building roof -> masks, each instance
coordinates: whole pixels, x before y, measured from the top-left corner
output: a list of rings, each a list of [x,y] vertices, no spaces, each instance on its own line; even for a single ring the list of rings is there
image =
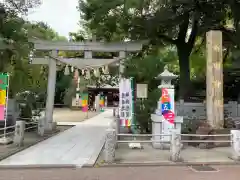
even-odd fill
[[[100,89],[119,89],[119,88],[118,84],[117,86],[105,85],[103,86],[101,86]],[[89,85],[86,87],[91,88],[99,88],[93,85]]]

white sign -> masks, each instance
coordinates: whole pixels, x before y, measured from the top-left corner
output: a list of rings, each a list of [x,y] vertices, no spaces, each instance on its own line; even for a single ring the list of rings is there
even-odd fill
[[[148,92],[148,84],[137,84],[137,98],[147,98]]]
[[[128,120],[132,119],[132,95],[131,80],[129,79],[121,79],[119,85],[119,94],[120,92],[119,99],[119,115],[121,120]]]

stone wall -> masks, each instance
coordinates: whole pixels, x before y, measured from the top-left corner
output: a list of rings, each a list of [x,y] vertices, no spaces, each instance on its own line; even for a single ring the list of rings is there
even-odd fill
[[[206,112],[205,103],[196,103],[180,101],[175,103],[175,110],[177,115],[180,116],[189,117],[196,116],[202,119],[205,119],[206,117]],[[226,104],[224,104],[224,109],[229,115],[231,117],[235,118],[240,117],[240,104],[239,104],[235,101],[230,101]],[[194,111],[195,109],[195,113]]]

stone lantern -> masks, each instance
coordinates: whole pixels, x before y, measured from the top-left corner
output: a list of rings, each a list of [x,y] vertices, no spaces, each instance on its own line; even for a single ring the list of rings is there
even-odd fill
[[[177,116],[175,114],[175,110],[174,89],[174,85],[172,85],[172,80],[177,78],[177,75],[174,74],[168,71],[168,67],[166,65],[163,72],[157,76],[157,79],[161,79],[161,83],[158,87],[161,89],[162,93],[158,102],[158,106],[156,110],[156,113],[151,115],[152,123],[152,136],[153,134],[152,140],[155,141],[164,141],[162,142],[154,142],[152,143],[154,148],[170,148],[171,132],[173,128],[177,133],[181,133],[181,124],[183,121],[183,117]],[[155,135],[160,135],[158,134],[166,134],[166,136],[157,136]]]
[[[178,76],[168,71],[168,69],[167,64],[164,68],[164,71],[155,78],[157,79],[161,79],[161,85],[159,85],[159,88],[170,88],[174,89],[174,85],[170,84],[173,82],[171,82],[172,80],[177,78]]]
[[[157,87],[160,89],[170,89],[173,93],[173,99],[174,97],[174,85],[172,85],[172,80],[176,79],[178,76],[168,71],[168,69],[167,64],[164,68],[164,71],[156,77],[156,79],[160,79],[161,80],[161,84]],[[161,106],[161,104],[162,106],[161,101],[158,101],[158,107],[156,111],[156,113],[162,115],[161,112],[161,108],[162,110]],[[174,105],[173,107],[172,106],[174,112]]]

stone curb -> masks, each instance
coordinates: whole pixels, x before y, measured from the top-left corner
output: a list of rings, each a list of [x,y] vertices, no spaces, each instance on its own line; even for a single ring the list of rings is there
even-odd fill
[[[94,152],[90,159],[89,158],[88,163],[86,163],[81,167],[94,167],[97,162],[98,159],[100,155],[104,148],[105,142],[105,136],[104,136],[99,145],[99,149],[98,147],[96,151],[94,151]]]
[[[98,168],[119,167],[134,167],[151,166],[186,166],[203,165],[240,165],[240,162],[181,162],[177,163],[171,162],[158,162],[140,163],[134,163],[128,162],[130,163],[122,163],[106,164],[107,163],[97,164],[99,165]]]
[[[49,164],[47,165],[42,164],[44,165],[0,165],[0,170],[9,169],[17,169],[15,170],[20,169],[18,170],[25,169],[54,169],[65,168],[63,169],[67,168],[74,169],[79,168],[75,165],[68,164],[70,165],[67,164],[59,165],[54,164],[52,165]]]
[[[104,163],[96,167],[91,164],[87,164],[78,167],[77,165],[69,164],[65,164],[59,165],[55,164],[41,165],[0,165],[0,170],[9,169],[20,169],[18,170],[25,169],[57,169],[62,168],[66,169],[67,168],[71,169],[84,168],[107,168],[126,167],[140,167],[163,166],[185,166],[204,165],[209,165],[214,166],[212,165],[219,166],[223,165],[225,166],[240,165],[240,162],[227,163],[225,162],[211,162],[205,163],[201,162],[197,163],[187,163],[189,162],[183,163],[174,163],[168,162],[170,163],[162,162],[164,163],[158,162],[160,163],[155,162],[157,163],[124,163],[108,164],[104,164]]]

